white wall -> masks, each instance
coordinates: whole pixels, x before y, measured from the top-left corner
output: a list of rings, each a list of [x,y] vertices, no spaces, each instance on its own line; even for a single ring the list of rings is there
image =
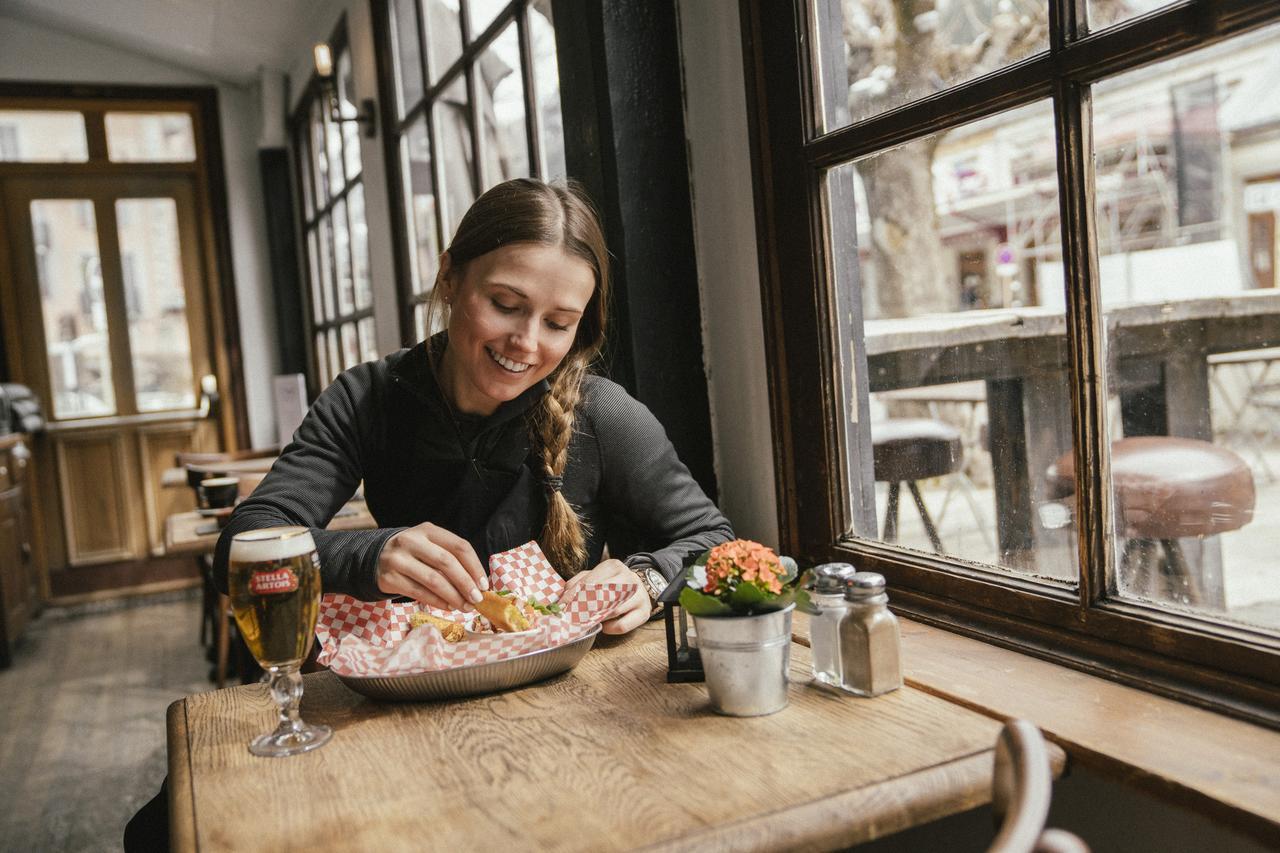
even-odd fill
[[[275,437],[270,378],[279,368],[274,342],[274,311],[256,142],[260,122],[257,89],[226,84],[202,75],[137,54],[0,15],[0,80],[100,83],[138,85],[217,86],[226,177],[233,270],[239,314],[246,398],[252,444],[274,444]]]
[[[776,545],[778,532],[763,326],[758,267],[739,13],[737,0],[680,0],[678,6],[696,252],[702,309],[704,347],[721,507],[740,536]]]

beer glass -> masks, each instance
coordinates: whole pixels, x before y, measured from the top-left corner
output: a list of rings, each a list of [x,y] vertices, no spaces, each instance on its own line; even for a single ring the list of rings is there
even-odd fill
[[[300,719],[299,706],[304,687],[299,670],[313,643],[321,593],[319,562],[311,534],[306,527],[275,527],[244,532],[234,535],[229,555],[229,593],[234,616],[249,650],[270,677],[270,689],[279,711],[278,728],[253,740],[248,749],[255,755],[272,757],[292,755],[318,748],[330,740],[333,732],[329,726],[307,724]]]

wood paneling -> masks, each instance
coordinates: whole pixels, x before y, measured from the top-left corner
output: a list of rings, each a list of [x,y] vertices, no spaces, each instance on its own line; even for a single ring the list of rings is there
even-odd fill
[[[183,424],[169,424],[138,429],[137,434],[137,448],[141,466],[142,495],[149,552],[155,557],[164,553],[164,526],[166,518],[172,514],[192,511],[195,507],[194,493],[188,488],[162,488],[161,475],[173,465],[176,453],[192,451],[200,452],[211,449],[208,440],[210,429],[204,422],[197,421]]]
[[[124,435],[115,432],[101,435],[58,436],[54,442],[69,564],[77,565],[126,559],[136,556],[131,529],[130,513],[137,510]]]

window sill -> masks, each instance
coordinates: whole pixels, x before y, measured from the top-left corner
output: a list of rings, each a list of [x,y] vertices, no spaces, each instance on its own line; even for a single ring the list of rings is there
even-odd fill
[[[1193,809],[1270,844],[1280,835],[1280,733],[911,620],[901,619],[905,679],[914,687],[999,719],[1020,718],[1031,720],[1074,761],[1124,783],[1139,787],[1182,807]],[[795,627],[796,637],[807,644],[807,618],[798,616]]]

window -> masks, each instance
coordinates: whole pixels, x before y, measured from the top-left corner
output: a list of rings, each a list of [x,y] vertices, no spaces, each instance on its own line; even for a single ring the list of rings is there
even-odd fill
[[[401,226],[395,229],[401,286],[401,330],[406,341],[419,341],[427,335],[425,304],[434,283],[440,250],[448,244],[461,216],[478,195],[495,184],[514,177],[536,176],[549,180],[566,177],[554,32],[549,0],[382,0],[373,7],[382,25],[380,59],[386,65],[383,103],[393,104],[388,142],[391,194]]]
[[[374,325],[359,129],[357,122],[336,119],[354,119],[357,114],[352,77],[351,56],[343,24],[330,41],[335,57],[335,75],[331,82],[313,76],[291,125],[303,206],[305,256],[309,285],[308,338],[312,346],[315,386],[324,387],[341,371],[378,357]]]
[[[784,340],[768,342],[786,381],[773,383],[785,546],[811,561],[845,557],[887,575],[898,605],[928,618],[1084,665],[1103,659],[1106,672],[1277,726],[1280,717],[1280,567],[1266,557],[1280,507],[1280,280],[1275,270],[1280,107],[1272,82],[1280,71],[1280,6],[1110,0],[1070,4],[957,0],[900,20],[900,5],[874,0],[797,0],[793,5],[749,3],[747,43],[754,48],[759,164],[766,229],[766,311],[779,313]]]

